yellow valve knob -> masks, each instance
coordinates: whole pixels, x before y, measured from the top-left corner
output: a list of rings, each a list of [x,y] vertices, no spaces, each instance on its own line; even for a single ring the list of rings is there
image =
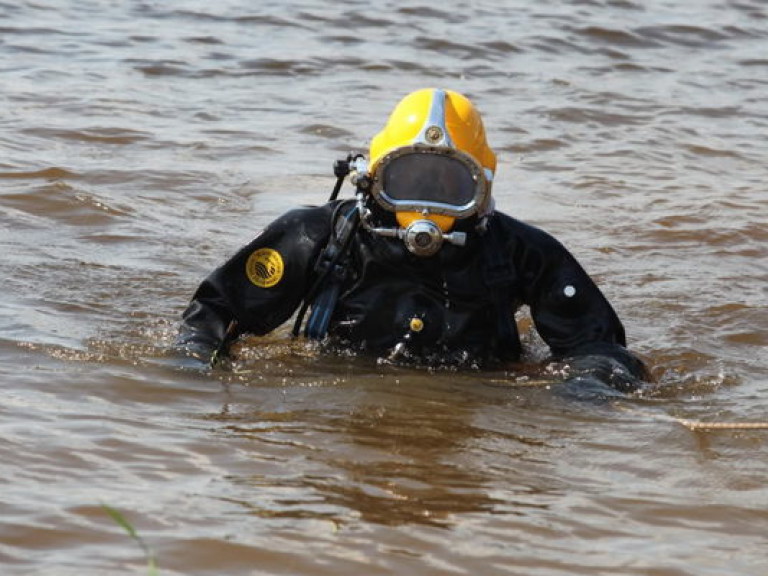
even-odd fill
[[[423,330],[424,326],[423,320],[417,317],[415,317],[410,320],[410,330],[417,333]]]

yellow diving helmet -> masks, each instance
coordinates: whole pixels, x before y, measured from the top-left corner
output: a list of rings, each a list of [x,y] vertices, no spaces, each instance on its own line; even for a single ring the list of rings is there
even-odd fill
[[[398,224],[405,230],[384,235],[402,237],[411,252],[420,255],[433,255],[445,240],[462,245],[467,237],[461,232],[448,233],[458,219],[476,215],[481,218],[493,212],[491,186],[496,166],[496,156],[488,145],[481,117],[469,99],[459,93],[436,89],[422,89],[405,96],[395,108],[383,130],[374,137],[370,147],[369,172],[371,179],[371,195],[381,207],[395,213]],[[384,234],[384,229],[375,229]]]

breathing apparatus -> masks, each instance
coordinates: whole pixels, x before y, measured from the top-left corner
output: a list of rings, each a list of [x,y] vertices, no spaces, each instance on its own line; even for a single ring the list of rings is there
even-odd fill
[[[484,126],[478,112],[467,98],[455,92],[432,89],[423,89],[408,95],[396,106],[383,130],[371,141],[369,162],[362,154],[352,154],[334,164],[334,172],[338,179],[330,200],[335,200],[347,174],[355,187],[360,225],[369,232],[380,236],[401,239],[409,251],[415,255],[425,257],[436,254],[445,242],[460,246],[466,245],[467,232],[453,230],[456,221],[476,215],[478,228],[482,229],[493,210],[491,187],[496,166],[496,158],[486,141]],[[398,227],[388,227],[375,224],[370,204],[372,200],[381,209],[394,214]]]

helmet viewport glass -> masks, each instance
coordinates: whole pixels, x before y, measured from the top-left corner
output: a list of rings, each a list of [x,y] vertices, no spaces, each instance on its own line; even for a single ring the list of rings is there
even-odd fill
[[[405,154],[395,155],[382,163],[380,171],[381,176],[374,191],[380,203],[389,209],[423,211],[460,216],[465,216],[476,211],[478,202],[482,199],[484,187],[481,168],[469,163],[462,155],[441,153],[433,151],[414,151]]]

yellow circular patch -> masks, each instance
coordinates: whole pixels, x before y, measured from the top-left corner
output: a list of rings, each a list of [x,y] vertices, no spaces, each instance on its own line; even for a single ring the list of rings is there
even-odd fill
[[[284,270],[284,265],[282,257],[276,250],[269,248],[262,248],[253,252],[249,257],[246,263],[246,273],[250,281],[255,285],[262,288],[269,288],[275,286],[282,278]]]

